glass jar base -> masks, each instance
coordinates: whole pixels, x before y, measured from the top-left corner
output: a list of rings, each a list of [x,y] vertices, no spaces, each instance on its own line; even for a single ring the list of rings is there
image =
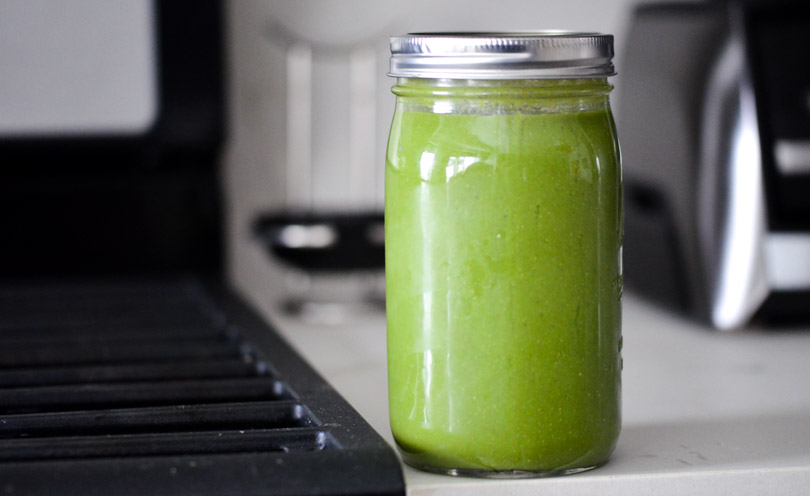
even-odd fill
[[[404,459],[405,464],[422,471],[438,474],[460,477],[482,478],[491,479],[518,479],[541,478],[570,475],[587,471],[597,468],[600,464],[584,467],[565,469],[541,470],[498,470],[476,469],[462,469],[430,466],[421,464],[412,460]]]

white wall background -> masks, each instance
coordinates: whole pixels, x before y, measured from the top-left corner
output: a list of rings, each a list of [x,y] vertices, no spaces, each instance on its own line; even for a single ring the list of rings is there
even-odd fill
[[[156,116],[157,108],[154,25],[154,6],[150,0],[0,0],[0,136],[86,134],[121,134],[140,133],[151,126]]]

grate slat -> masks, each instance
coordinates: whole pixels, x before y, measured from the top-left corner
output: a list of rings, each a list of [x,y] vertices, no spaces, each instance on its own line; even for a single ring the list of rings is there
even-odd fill
[[[5,440],[0,455],[0,461],[10,461],[98,457],[123,457],[157,455],[230,453],[251,452],[282,452],[319,451],[329,448],[328,436],[322,429],[259,429],[239,431],[197,432],[97,436],[89,437],[61,437]]]
[[[266,366],[263,362],[255,360],[250,354],[233,359],[219,359],[184,362],[90,365],[54,367],[0,369],[0,388],[25,387],[90,383],[147,381],[259,376],[266,374]]]
[[[180,345],[184,342],[200,339],[225,342],[233,342],[239,339],[238,333],[232,330],[222,328],[213,324],[190,326],[169,326],[157,324],[140,326],[131,324],[105,325],[85,325],[74,327],[61,324],[42,327],[0,327],[0,345],[42,345],[107,342],[112,343],[120,342],[125,343],[152,342],[156,340],[176,343]]]
[[[290,399],[290,395],[283,383],[270,377],[256,377],[252,378],[237,378],[198,380],[155,382],[143,382],[112,384],[83,384],[72,386],[52,386],[25,388],[12,388],[0,389],[0,412],[9,413],[61,411],[87,409],[104,409],[135,406],[155,406],[175,404],[221,403],[225,402]]]
[[[0,368],[48,366],[71,364],[130,362],[145,362],[204,359],[234,357],[240,357],[248,351],[244,345],[203,338],[195,341],[180,344],[172,342],[94,343],[62,345],[45,345],[33,347],[25,345],[7,346],[0,350]]]
[[[305,407],[297,401],[283,401],[192,405],[88,411],[10,415],[3,416],[0,425],[0,438],[63,436],[127,434],[222,430],[275,429],[313,426],[314,422]]]
[[[62,327],[105,326],[109,327],[124,326],[153,326],[204,327],[212,324],[221,328],[225,323],[225,316],[213,309],[207,309],[199,305],[169,305],[163,306],[155,305],[149,308],[136,299],[118,306],[100,306],[93,302],[87,302],[66,296],[64,302],[60,302],[60,307],[39,304],[18,305],[10,302],[0,303],[0,312],[3,316],[3,324],[0,330],[17,328],[46,327],[56,324]]]

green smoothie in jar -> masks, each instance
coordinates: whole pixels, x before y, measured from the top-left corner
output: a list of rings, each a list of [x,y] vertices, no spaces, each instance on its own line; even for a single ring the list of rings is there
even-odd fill
[[[621,254],[622,227],[621,180],[617,139],[608,101],[612,38],[606,35],[551,34],[411,35],[392,39],[392,75],[400,76],[394,88],[397,103],[389,141],[386,168],[386,273],[390,417],[393,434],[405,462],[418,468],[456,475],[520,477],[579,472],[605,463],[614,447],[620,430]],[[531,54],[505,69],[486,70],[501,46],[509,58],[522,49]],[[554,47],[567,46],[566,56],[583,51],[582,67],[555,59]],[[610,43],[606,61],[594,68],[593,49]],[[473,59],[476,48],[486,53],[485,62],[457,61],[457,51]],[[427,68],[418,65],[425,52],[433,57]],[[407,53],[407,60],[396,63],[397,53]],[[441,66],[442,49],[447,52],[447,66]]]

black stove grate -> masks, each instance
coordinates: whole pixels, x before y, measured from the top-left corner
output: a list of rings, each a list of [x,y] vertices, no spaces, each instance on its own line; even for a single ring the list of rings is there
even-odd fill
[[[0,488],[9,494],[274,494],[404,494],[399,465],[394,453],[374,431],[266,325],[223,288],[189,279],[119,283],[19,284],[0,289]]]

